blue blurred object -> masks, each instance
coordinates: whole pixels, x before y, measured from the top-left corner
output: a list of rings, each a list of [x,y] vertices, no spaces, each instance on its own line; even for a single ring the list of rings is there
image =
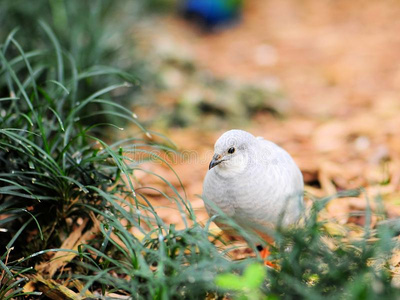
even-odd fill
[[[182,10],[185,17],[196,22],[205,27],[205,29],[213,29],[217,27],[237,22],[241,14],[242,4],[242,0],[184,0],[183,3]]]

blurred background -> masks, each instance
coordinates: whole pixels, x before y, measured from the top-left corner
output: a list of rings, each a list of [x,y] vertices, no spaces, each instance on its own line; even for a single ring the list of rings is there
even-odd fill
[[[160,89],[151,91],[153,102],[133,108],[143,119],[148,120],[156,130],[164,132],[183,150],[194,150],[202,157],[211,158],[213,144],[221,133],[230,128],[241,128],[271,140],[288,150],[302,170],[309,194],[317,196],[329,195],[345,189],[364,187],[369,198],[383,197],[389,216],[399,216],[400,150],[400,103],[399,99],[400,83],[400,22],[399,18],[400,6],[392,1],[306,1],[284,0],[255,1],[247,0],[237,5],[238,12],[229,21],[210,26],[195,18],[183,19],[174,7],[167,13],[143,21],[131,32],[139,48],[149,57],[156,68]],[[193,195],[201,194],[202,181],[207,169],[206,158],[173,166],[180,176],[189,198],[198,209],[202,209],[202,201]],[[366,207],[365,194],[357,198],[337,199],[329,204],[326,217],[345,223],[364,224],[364,217],[353,216]]]
[[[27,47],[40,48],[43,39],[31,37],[44,35],[36,21],[41,19],[51,25],[61,44],[75,58],[78,71],[101,64],[105,66],[123,68],[126,81],[135,82],[133,89],[114,92],[114,99],[133,112],[146,127],[166,135],[181,152],[195,154],[170,161],[182,182],[189,200],[206,220],[202,200],[196,196],[202,193],[202,183],[215,141],[223,131],[234,128],[241,128],[271,140],[285,148],[293,156],[303,172],[308,192],[315,196],[329,195],[345,189],[364,187],[370,197],[382,196],[389,215],[400,216],[400,156],[400,97],[400,7],[397,2],[386,0],[329,1],[303,0],[270,0],[266,1],[244,0],[193,1],[187,0],[117,1],[41,1],[29,2],[17,0],[0,2],[0,34],[3,40],[15,27],[19,28],[16,38]],[[359,198],[334,200],[328,207],[328,216],[346,223],[363,224],[363,217],[350,217],[349,213],[366,207],[363,196]],[[179,186],[179,181],[166,165],[149,164],[148,168]],[[144,174],[139,180],[143,186],[152,186],[169,192],[164,183]],[[169,205],[162,195],[147,190],[148,196],[162,207]],[[169,210],[160,208],[160,214],[168,223],[180,222]],[[94,91],[103,85],[102,80],[84,82],[86,91]],[[112,141],[138,133],[137,127],[123,131],[120,137],[105,136]],[[114,121],[124,123],[113,115]]]
[[[399,215],[400,209],[400,4],[393,0],[92,0],[2,0],[0,4],[0,235],[0,299],[11,299],[31,292],[43,299],[41,293],[66,288],[92,299],[102,295],[115,299],[142,298],[151,299],[205,299],[241,296],[224,290],[249,292],[248,299],[265,297],[295,299],[343,298],[348,299],[395,299],[400,287]],[[249,272],[250,286],[234,274],[242,272],[256,254],[254,243],[227,240],[209,219],[200,195],[215,141],[225,130],[240,128],[277,143],[293,156],[304,176],[307,205],[314,206],[304,225],[288,233],[278,232],[273,254],[281,271],[262,268],[256,281]],[[220,273],[227,273],[227,282],[238,286],[223,286],[216,281]]]

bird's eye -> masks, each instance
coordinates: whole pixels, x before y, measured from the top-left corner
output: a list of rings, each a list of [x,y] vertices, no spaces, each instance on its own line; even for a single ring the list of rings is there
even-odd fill
[[[235,152],[235,148],[233,147],[232,147],[228,149],[228,153],[231,154]]]

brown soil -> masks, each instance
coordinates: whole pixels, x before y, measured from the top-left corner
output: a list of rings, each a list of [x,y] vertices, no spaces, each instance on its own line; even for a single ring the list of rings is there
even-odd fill
[[[302,0],[278,0],[260,1],[246,1],[242,22],[236,26],[213,34],[203,34],[179,18],[170,16],[157,21],[157,25],[151,31],[153,40],[168,39],[191,56],[199,66],[219,77],[279,86],[286,94],[291,107],[285,119],[278,119],[266,114],[258,114],[246,130],[274,141],[289,151],[298,163],[303,172],[308,191],[317,196],[324,196],[344,189],[365,187],[367,195],[372,199],[379,194],[383,196],[388,215],[394,217],[400,215],[400,113],[400,7],[397,2],[388,0],[330,1]],[[222,132],[205,132],[190,128],[168,130],[167,134],[181,149],[195,153],[195,157],[173,165],[184,185],[188,198],[199,212],[200,219],[207,219],[201,199],[195,196],[202,192],[202,181],[207,170],[208,161],[212,155],[213,144]],[[335,200],[328,207],[326,215],[342,223],[356,223],[360,225],[364,222],[362,218],[349,218],[349,212],[365,208],[365,195],[357,198]],[[152,169],[168,178],[177,187],[178,183],[170,171],[160,165],[151,165]],[[180,224],[180,217],[160,209],[160,214],[169,222]],[[145,185],[157,184],[164,187],[148,176],[143,176],[142,181]],[[155,203],[165,204],[161,197],[153,195]]]

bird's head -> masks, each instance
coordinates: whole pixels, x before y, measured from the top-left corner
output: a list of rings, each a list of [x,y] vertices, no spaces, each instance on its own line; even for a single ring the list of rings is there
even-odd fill
[[[224,133],[216,142],[214,148],[214,155],[209,165],[209,171],[213,168],[217,167],[219,171],[226,171],[231,172],[238,173],[244,170],[248,163],[251,154],[252,145],[256,142],[256,138],[248,132],[240,130],[231,130]]]

